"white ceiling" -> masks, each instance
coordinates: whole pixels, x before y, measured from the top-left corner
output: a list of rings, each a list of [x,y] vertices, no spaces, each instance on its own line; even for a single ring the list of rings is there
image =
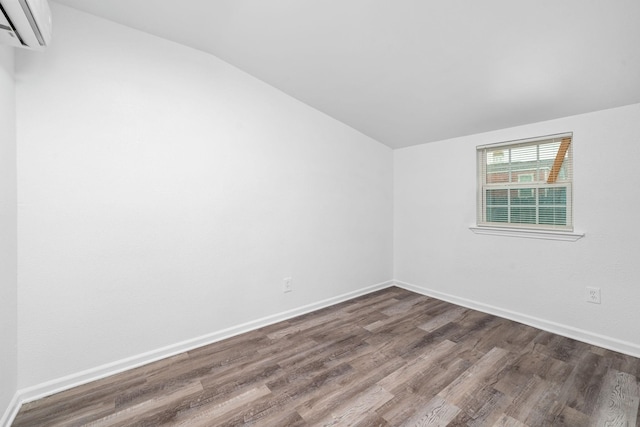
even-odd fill
[[[55,0],[59,3],[213,54],[277,88],[393,148],[397,148],[640,102],[640,0],[248,0]]]

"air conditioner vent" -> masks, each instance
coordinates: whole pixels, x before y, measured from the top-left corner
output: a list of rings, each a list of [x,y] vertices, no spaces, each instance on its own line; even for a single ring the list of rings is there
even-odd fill
[[[0,43],[7,44],[16,47],[39,50],[43,50],[50,42],[52,33],[52,25],[51,12],[47,0],[0,0]]]

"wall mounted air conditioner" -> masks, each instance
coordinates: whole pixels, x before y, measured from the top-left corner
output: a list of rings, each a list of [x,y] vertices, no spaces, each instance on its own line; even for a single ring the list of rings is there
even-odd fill
[[[38,50],[42,50],[50,43],[52,31],[52,27],[51,12],[47,0],[0,0],[0,43],[11,45],[11,46]]]

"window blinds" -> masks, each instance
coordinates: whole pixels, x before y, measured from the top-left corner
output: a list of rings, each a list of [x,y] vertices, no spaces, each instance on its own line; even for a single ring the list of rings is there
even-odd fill
[[[572,185],[573,181],[572,134],[568,133],[477,147],[478,161],[478,226],[489,226],[550,229],[555,230],[573,230]]]

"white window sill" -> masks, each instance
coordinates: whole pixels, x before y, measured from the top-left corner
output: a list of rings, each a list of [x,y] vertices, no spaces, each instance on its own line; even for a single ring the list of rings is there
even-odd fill
[[[471,231],[477,234],[502,236],[539,239],[566,241],[576,241],[585,236],[585,233],[579,233],[559,231],[534,230],[530,229],[503,228],[495,227],[484,227],[473,226],[469,227]]]

